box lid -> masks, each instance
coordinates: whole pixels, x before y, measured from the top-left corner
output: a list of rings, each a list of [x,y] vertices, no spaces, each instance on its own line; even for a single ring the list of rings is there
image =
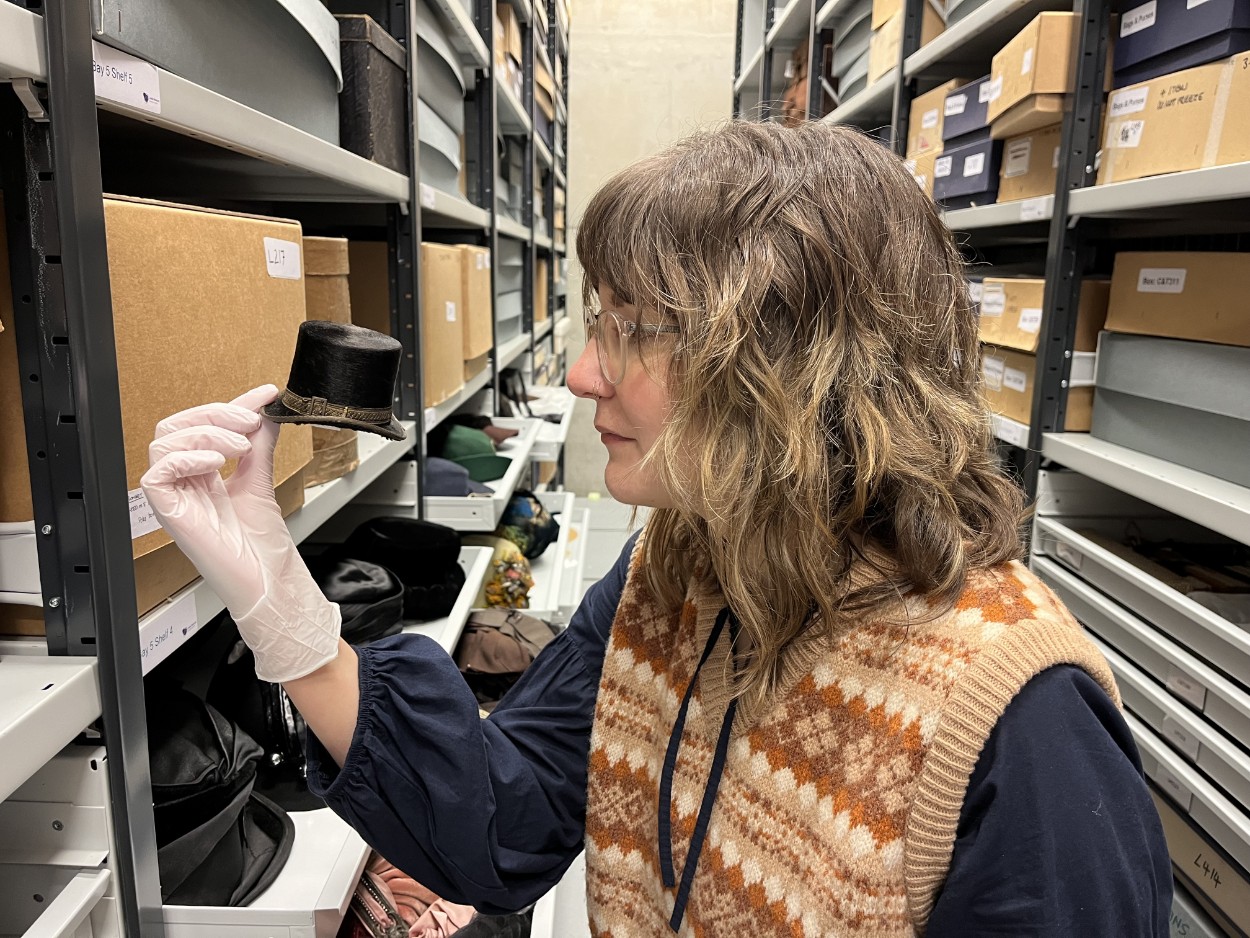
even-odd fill
[[[1227,30],[1250,29],[1250,0],[1204,0],[1197,4],[1191,0],[1148,0],[1144,3],[1134,3],[1122,13],[1113,57],[1115,70],[1119,70]]]
[[[1096,387],[1243,420],[1250,421],[1250,349],[1209,343],[1105,332],[1100,335]]]
[[[304,268],[305,276],[329,276],[346,275],[350,273],[348,240],[344,238],[313,237],[305,236],[303,240]]]

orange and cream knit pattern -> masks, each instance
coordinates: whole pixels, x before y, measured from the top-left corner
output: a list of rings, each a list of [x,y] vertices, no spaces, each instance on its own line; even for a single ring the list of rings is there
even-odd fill
[[[939,618],[906,627],[868,623],[784,662],[779,690],[765,709],[738,708],[719,791],[681,927],[681,935],[888,938],[921,935],[950,864],[960,809],[978,754],[1010,700],[1031,677],[1054,664],[1074,664],[1086,670],[1119,702],[1106,662],[1053,594],[1022,565],[1015,563],[973,574],[955,609]],[[657,836],[661,768],[680,703],[724,600],[713,583],[694,583],[681,613],[664,612],[650,596],[639,570],[638,547],[613,626],[598,693],[590,756],[586,835],[588,904],[592,934],[601,938],[667,935],[676,892],[662,883]],[[728,635],[724,635],[700,672],[675,767],[671,813],[673,862],[680,880],[731,690]]]

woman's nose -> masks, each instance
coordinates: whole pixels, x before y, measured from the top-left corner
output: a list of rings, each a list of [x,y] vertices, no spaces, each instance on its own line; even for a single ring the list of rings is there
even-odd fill
[[[587,343],[579,357],[570,368],[566,382],[569,389],[577,397],[587,399],[596,399],[608,396],[611,392],[611,386],[603,376],[598,359],[596,340],[591,338]]]

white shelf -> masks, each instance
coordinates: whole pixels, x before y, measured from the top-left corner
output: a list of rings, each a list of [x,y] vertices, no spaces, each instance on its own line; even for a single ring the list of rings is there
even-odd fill
[[[532,130],[532,123],[528,115],[524,111],[522,105],[506,82],[496,82],[498,107],[498,122],[500,134],[529,134]]]
[[[736,79],[733,86],[735,93],[741,92],[744,87],[752,81],[758,81],[764,50],[762,45],[755,52],[747,62],[742,73]]]
[[[510,0],[511,4],[516,11],[519,21],[523,24],[528,24],[532,17],[532,8],[530,0]]]
[[[1054,195],[1048,195],[1032,199],[1019,200],[942,212],[942,217],[951,231],[967,231],[1048,221],[1053,215]]]
[[[95,658],[14,656],[0,659],[0,768],[0,803],[6,799],[102,714],[97,675],[97,663]]]
[[[537,325],[534,331],[534,341],[536,342],[546,337],[552,331],[554,320],[550,317]]]
[[[807,35],[809,23],[808,14],[811,8],[809,0],[790,0],[777,15],[774,23],[768,32],[765,43],[770,47],[782,41],[797,41]]]
[[[892,103],[893,91],[897,66],[873,83],[831,111],[821,121],[833,123],[871,124],[875,122],[888,122]]]
[[[992,415],[994,436],[1001,441],[1023,449],[1027,448],[1030,429],[1028,425],[1019,422],[998,414]]]
[[[535,135],[534,139],[534,143],[538,157],[543,164],[549,167],[553,166],[553,157],[550,149],[541,137]]]
[[[29,78],[46,80],[47,66],[41,17],[15,5],[5,3],[0,6],[0,79]]]
[[[531,240],[531,230],[522,224],[504,216],[500,215],[496,217],[498,233],[507,237],[527,243]]]
[[[430,0],[433,6],[442,15],[442,19],[451,27],[448,36],[453,46],[461,56],[463,65],[485,69],[490,66],[490,55],[484,41],[472,20],[470,13],[459,0]]]
[[[425,409],[423,413],[423,424],[424,430],[427,434],[455,412],[477,393],[490,384],[493,376],[493,369],[488,367],[465,383],[463,387],[451,397],[439,404]]]
[[[363,433],[358,434],[359,467],[341,478],[305,490],[305,504],[285,520],[296,544],[308,538],[336,513],[355,498],[412,448],[410,440],[415,427],[413,422],[406,420],[403,424],[409,439],[404,441],[390,441],[373,434]],[[216,592],[201,578],[176,594],[140,619],[138,629],[143,673],[147,674],[223,610],[224,604]]]
[[[535,235],[534,242],[536,246],[549,252],[552,250],[553,244],[552,238],[545,235]]]
[[[829,0],[819,8],[816,17],[817,29],[827,28],[834,20],[846,14],[851,6],[851,0]]]
[[[498,351],[499,367],[501,371],[509,366],[522,354],[529,349],[531,342],[531,333],[525,332],[501,346]]]
[[[531,402],[531,410],[537,416],[541,414],[561,414],[561,420],[559,424],[541,421],[535,444],[531,453],[531,458],[536,461],[553,462],[558,460],[560,451],[567,439],[577,399],[567,387],[531,387],[530,394],[538,399]]]
[[[1083,433],[1044,434],[1042,455],[1083,474],[1203,526],[1244,543],[1250,543],[1250,489],[1167,461],[1098,439]]]
[[[1223,166],[1213,167],[1073,190],[1069,197],[1068,211],[1070,216],[1113,217],[1123,215],[1138,215],[1167,214],[1166,209],[1175,208],[1182,214],[1193,214],[1185,208],[1214,202],[1250,199],[1250,161]]]
[[[424,501],[426,519],[462,531],[494,531],[513,493],[530,466],[530,452],[535,441],[540,421],[525,419],[495,417],[491,419],[496,426],[517,428],[522,431],[518,436],[505,441],[497,447],[498,454],[510,458],[511,465],[502,478],[485,484],[493,493],[490,497],[480,496],[455,497],[437,496],[425,496]]]
[[[563,171],[559,166],[555,166],[555,174],[557,183],[562,187],[567,189],[567,181]]]
[[[590,528],[590,509],[575,509],[574,515],[570,520],[569,542],[566,557],[566,572],[562,582],[560,601],[560,607],[565,617],[570,617],[582,600],[586,551]]]
[[[218,938],[225,935],[262,935],[268,938],[332,938],[338,930],[370,852],[367,843],[329,808],[289,813],[296,830],[291,853],[274,883],[248,907],[162,906],[166,938]]]
[[[448,654],[452,654],[459,639],[489,570],[493,551],[485,547],[461,547],[459,562],[465,573],[465,583],[449,615],[443,619],[405,626],[402,631],[409,634],[423,634],[438,642]]]
[[[991,0],[907,58],[904,67],[906,77],[911,78],[944,64],[946,75],[964,65],[971,80],[988,72],[992,58],[1040,12],[1051,10],[1071,10],[1070,0]]]
[[[490,223],[490,216],[488,211],[472,204],[458,194],[448,193],[424,183],[419,183],[419,197],[422,209],[422,225],[434,227],[461,227],[486,230]]]
[[[536,56],[540,63],[544,66],[554,82],[554,71],[550,57],[545,43],[535,41],[535,50]]]
[[[530,561],[531,573],[534,581],[529,593],[529,614],[548,621],[561,620],[561,605],[562,585],[566,572],[566,562],[569,543],[570,524],[574,511],[575,494],[568,492],[544,492],[537,496],[544,506],[555,516],[560,526],[560,532],[555,542],[549,545],[542,555]]]

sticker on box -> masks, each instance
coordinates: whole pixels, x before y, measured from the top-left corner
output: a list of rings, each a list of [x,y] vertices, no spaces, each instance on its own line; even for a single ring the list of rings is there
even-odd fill
[[[1137,148],[1140,144],[1144,126],[1144,120],[1132,120],[1109,124],[1109,138],[1107,142],[1107,147],[1124,149]]]
[[[991,98],[992,87],[990,82],[983,82],[978,90],[978,103],[984,104],[989,102]]]
[[[986,386],[991,390],[998,391],[1002,390],[1004,373],[1006,366],[1004,360],[987,354],[982,361],[982,372]]]
[[[981,316],[998,317],[1005,313],[1005,289],[1000,285],[989,285],[983,287],[983,297],[981,301]]]
[[[1032,138],[1027,137],[1011,141],[1006,148],[1003,176],[1009,178],[1027,174],[1029,170],[1032,144]]]
[[[1207,0],[1187,0],[1186,7],[1187,10],[1191,10],[1209,1]]]
[[[1054,149],[1052,159],[1052,169],[1058,170],[1059,165],[1061,148],[1057,145]]]
[[[1002,381],[1002,386],[1010,390],[1020,393],[1025,393],[1028,385],[1028,375],[1025,371],[1005,366]]]
[[[1157,0],[1149,0],[1149,2],[1136,7],[1124,13],[1121,20],[1120,35],[1123,38],[1151,27],[1155,24]]]
[[[301,246],[294,242],[264,236],[263,241],[267,271],[270,277],[278,279],[300,280],[302,275]]]
[[[1184,292],[1187,268],[1143,268],[1139,271],[1137,292],[1148,293],[1179,294]]]
[[[1030,73],[1032,69],[1034,54],[1034,48],[1027,48],[1022,56],[1021,71],[1021,75],[1026,75]]]
[[[938,109],[934,108],[923,113],[921,120],[921,125],[922,129],[932,129],[937,127],[939,116]]]
[[[160,530],[161,526],[142,489],[129,490],[129,515],[132,540],[136,540],[150,533]]]
[[[1109,106],[1110,116],[1114,118],[1125,116],[1145,110],[1149,98],[1150,86],[1145,86],[1138,88],[1130,89],[1113,94],[1110,99]]]
[[[946,98],[944,106],[944,115],[948,117],[964,114],[967,102],[967,94],[957,94],[955,95],[950,95]]]
[[[984,171],[986,154],[982,152],[969,155],[965,160],[963,166],[963,177],[966,178],[978,176]]]
[[[486,255],[478,253],[475,257],[476,270],[482,271],[486,269]]]
[[[979,305],[982,301],[984,288],[982,282],[969,281],[967,285],[968,294],[970,302]]]
[[[948,177],[951,173],[953,162],[953,157],[949,156],[944,156],[936,159],[934,173],[935,178],[943,178]]]
[[[445,306],[446,322],[455,322],[457,317],[456,303],[453,301],[446,301]]]
[[[989,91],[987,100],[990,102],[996,101],[1002,95],[1003,89],[1003,78],[1000,76],[989,83]]]
[[[1042,308],[1028,307],[1022,309],[1019,316],[1018,325],[1018,331],[1034,334],[1039,332],[1042,319]]]

